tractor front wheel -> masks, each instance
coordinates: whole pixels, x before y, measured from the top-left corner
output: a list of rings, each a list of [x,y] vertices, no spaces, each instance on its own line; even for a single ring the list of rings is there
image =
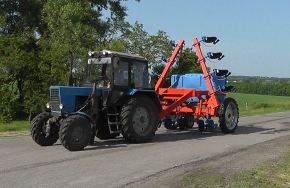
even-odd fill
[[[80,115],[73,115],[68,117],[63,121],[63,122],[60,128],[59,135],[60,140],[63,146],[67,149],[71,151],[78,151],[84,149],[88,144],[90,142],[92,130],[90,124],[86,118]]]
[[[33,140],[38,144],[42,146],[50,146],[57,142],[58,138],[58,128],[55,124],[51,124],[51,131],[49,135],[50,136],[46,136],[47,121],[51,118],[54,117],[48,113],[45,112],[45,113],[38,114],[32,121],[31,126],[31,135]]]
[[[239,109],[237,103],[234,99],[229,97],[230,98],[225,98],[224,102],[220,105],[219,119],[220,125],[219,125],[223,133],[233,133],[237,127],[238,125],[239,113]]]
[[[124,137],[127,141],[134,143],[141,143],[149,141],[154,136],[157,129],[158,124],[159,120],[159,115],[158,110],[156,105],[151,98],[143,95],[136,95],[126,101],[121,111],[120,118],[121,116],[121,130]]]

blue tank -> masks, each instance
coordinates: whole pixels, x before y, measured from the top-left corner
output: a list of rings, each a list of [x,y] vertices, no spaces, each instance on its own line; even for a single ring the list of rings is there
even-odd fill
[[[171,78],[171,87],[174,88],[183,88],[194,89],[198,91],[208,91],[208,88],[206,82],[202,73],[190,73],[192,74],[176,75],[172,75]],[[227,76],[223,75],[222,76],[218,76],[215,71],[214,72],[210,74],[211,79],[213,86],[214,91],[222,91],[226,88],[227,82]],[[192,97],[187,100],[187,102],[197,102],[200,100],[196,97]],[[224,94],[220,94],[222,95],[217,95],[218,101],[221,102],[224,100],[225,96]],[[205,100],[206,96],[205,95],[201,97],[203,97]]]

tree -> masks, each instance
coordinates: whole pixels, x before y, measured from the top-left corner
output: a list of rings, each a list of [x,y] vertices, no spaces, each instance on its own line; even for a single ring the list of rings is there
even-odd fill
[[[195,53],[196,52],[193,52],[192,48],[185,48],[182,52],[179,58],[178,62],[177,62],[175,67],[173,67],[172,74],[178,74],[195,73],[202,73],[202,70],[199,63],[197,61],[198,59]]]
[[[0,77],[3,82],[0,86],[0,93],[4,101],[10,101],[11,97],[18,101],[14,103],[4,104],[5,113],[9,112],[11,116],[15,118],[19,112],[39,112],[47,100],[48,93],[47,89],[50,84],[65,84],[68,71],[69,59],[68,51],[71,50],[76,54],[85,54],[79,58],[83,59],[89,50],[93,49],[98,45],[112,40],[117,35],[124,32],[129,24],[125,20],[127,8],[121,3],[126,0],[87,0],[73,1],[69,0],[57,1],[49,0],[45,1],[37,0],[0,0]],[[108,11],[112,14],[107,18],[103,17],[103,11]],[[8,95],[3,95],[8,89]],[[10,110],[7,110],[8,106]]]
[[[135,22],[135,23],[125,34],[121,36],[121,39],[125,41],[127,45],[127,50],[126,50],[128,53],[137,54],[146,58],[150,64],[154,64],[161,63],[161,57],[164,56],[168,56],[170,55],[172,50],[172,46],[169,45],[169,36],[165,33],[167,32],[161,31],[162,30],[157,31],[156,35],[151,35],[146,31],[144,30],[143,25],[138,22]]]

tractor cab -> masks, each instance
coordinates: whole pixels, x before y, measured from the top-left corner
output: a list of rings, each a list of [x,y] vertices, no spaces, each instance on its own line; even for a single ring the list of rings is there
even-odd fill
[[[151,88],[149,81],[148,67],[148,63],[146,59],[138,55],[109,51],[102,51],[98,52],[89,52],[88,62],[86,68],[86,73],[84,85],[93,85],[96,80],[97,82],[97,87],[106,87],[110,88],[117,87],[142,88],[146,89]]]
[[[149,83],[148,62],[145,58],[138,55],[109,51],[104,50],[99,52],[89,52],[89,55],[86,67],[84,83],[84,86],[91,86],[95,85],[97,90],[102,90],[103,104],[104,106],[121,105],[123,101],[127,94],[133,90],[140,89],[153,89]]]

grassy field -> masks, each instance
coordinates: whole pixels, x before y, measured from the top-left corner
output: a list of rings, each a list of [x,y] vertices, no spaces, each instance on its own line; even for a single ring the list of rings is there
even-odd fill
[[[285,111],[290,110],[290,97],[276,96],[263,95],[247,94],[235,93],[231,93],[227,96],[234,98],[237,102],[239,107],[240,114],[241,116],[248,115],[253,115],[269,113],[274,112]]]

